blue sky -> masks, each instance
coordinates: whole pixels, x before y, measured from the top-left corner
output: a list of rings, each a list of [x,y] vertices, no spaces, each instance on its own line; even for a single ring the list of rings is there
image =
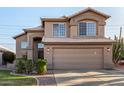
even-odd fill
[[[2,8],[1,6],[0,11],[0,45],[2,45],[9,48],[13,50],[15,50],[15,41],[12,37],[24,31],[21,30],[24,28],[33,27],[37,26],[41,24],[40,19],[40,17],[59,17],[65,15],[67,16],[79,11],[85,8],[81,7],[69,7],[71,8],[59,7],[51,8],[46,7],[42,8],[43,7],[37,8],[32,8],[34,7],[26,8],[13,8],[15,7],[8,8],[10,7],[4,8],[6,7]],[[111,16],[111,18],[107,20],[107,24],[106,26],[105,33],[106,37],[112,37],[119,34],[119,27],[122,26],[124,30],[124,8],[118,7],[119,8],[113,7],[107,7],[105,8],[99,7],[95,8],[97,7],[93,8],[96,9],[107,14]],[[124,37],[124,32],[123,35]]]

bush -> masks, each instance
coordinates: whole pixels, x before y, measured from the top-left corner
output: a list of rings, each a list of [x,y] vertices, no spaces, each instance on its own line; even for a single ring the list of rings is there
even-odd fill
[[[32,73],[33,67],[32,60],[29,60],[24,57],[22,58],[18,58],[16,62],[17,62],[16,65],[16,72],[19,73],[23,73],[28,74]]]
[[[16,61],[16,73],[20,73],[21,74],[26,72],[24,59],[22,58],[18,58]]]
[[[28,60],[28,58],[25,62],[25,67],[27,75],[28,74],[32,73],[33,69],[33,67],[32,60]]]
[[[36,61],[34,65],[32,62],[32,60],[28,60],[28,59],[24,57],[22,58],[18,58],[16,61],[16,73],[24,74],[22,73],[27,74],[28,74],[32,73],[34,68],[36,69],[34,70],[38,73],[36,74],[42,74],[46,72],[47,70],[46,66],[47,64],[47,60],[42,59],[38,59],[37,62]]]
[[[15,54],[11,52],[6,51],[4,52],[3,53],[3,60],[5,64],[9,63],[13,63],[13,62],[15,59]]]
[[[46,67],[47,63],[47,60],[43,59],[38,59],[36,63],[36,70],[37,74],[41,74],[46,73],[47,69]]]

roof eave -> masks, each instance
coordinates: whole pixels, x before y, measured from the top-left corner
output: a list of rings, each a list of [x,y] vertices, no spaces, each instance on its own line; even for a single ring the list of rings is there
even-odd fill
[[[25,33],[26,32],[35,31],[45,31],[41,29],[31,29],[33,30],[29,29],[31,30],[27,29],[23,29]]]
[[[25,33],[25,32],[12,37],[14,39],[15,39],[21,36],[27,34]]]
[[[108,44],[106,45],[110,44],[110,45],[114,42],[42,42],[45,44],[60,44],[67,45],[67,44],[71,45],[69,44],[74,45],[74,44],[78,45],[76,44],[81,45],[100,45],[98,44],[102,45],[102,44],[104,45]]]
[[[41,18],[42,23],[43,22],[50,21],[68,21],[70,19],[67,17],[65,18]]]

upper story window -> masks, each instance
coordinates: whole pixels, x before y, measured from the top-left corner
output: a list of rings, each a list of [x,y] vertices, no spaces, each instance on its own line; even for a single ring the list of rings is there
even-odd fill
[[[96,23],[94,22],[80,22],[79,25],[79,35],[82,36],[96,36]]]
[[[57,24],[53,24],[53,36],[56,37],[65,37],[66,35],[66,31],[65,24],[63,23],[55,23]]]
[[[21,47],[22,49],[26,49],[28,46],[28,42],[26,41],[21,41]]]

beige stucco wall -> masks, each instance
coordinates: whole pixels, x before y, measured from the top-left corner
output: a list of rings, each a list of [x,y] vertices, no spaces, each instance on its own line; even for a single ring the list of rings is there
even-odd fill
[[[29,43],[27,55],[28,59],[33,59],[33,38],[37,37],[41,37],[42,38],[44,34],[43,32],[29,32],[31,33],[27,33],[27,39]]]
[[[45,22],[45,34],[44,32],[46,38],[47,37],[53,37],[53,24],[60,23],[65,23],[67,34],[66,32],[66,36],[69,36],[69,32],[68,34],[69,30],[68,22]]]
[[[17,38],[16,39],[16,58],[18,58],[23,57],[21,56],[26,54],[26,50],[25,49],[21,49],[21,41],[27,41],[27,35],[26,34]]]
[[[96,31],[97,37],[104,37],[104,32],[105,18],[104,17],[93,12],[89,12],[91,11],[84,13],[80,15],[75,16],[75,17],[70,20],[70,37],[77,37],[78,35],[78,23],[81,21],[92,21],[96,22],[96,29],[97,33]]]
[[[103,50],[103,62],[104,66],[102,67],[107,68],[112,68],[114,66],[112,62],[112,45],[45,45],[44,48],[44,58],[47,59],[48,63],[48,69],[52,69],[52,64],[53,60],[52,55],[53,57],[53,49],[58,48],[73,48],[71,49],[75,48],[73,49],[80,48],[96,48],[94,49],[98,48],[102,48]],[[111,51],[107,51],[107,48],[111,49],[109,50]]]
[[[92,21],[96,22],[96,31],[97,37],[104,37],[104,27],[106,23],[105,22],[106,19],[102,16],[93,12],[89,12],[91,11],[84,13],[76,16],[70,19],[70,21],[64,22],[45,22],[45,37],[53,37],[53,24],[56,23],[65,23],[66,25],[66,27],[67,31],[66,29],[67,33],[66,36],[69,37],[73,37],[71,38],[75,37],[79,37],[78,27],[78,23],[81,21]]]
[[[43,37],[44,33],[42,32],[28,32],[28,33],[17,38],[16,39],[16,58],[19,58],[23,56],[21,55],[25,55],[27,51],[27,55],[28,59],[32,59],[33,57],[33,49],[32,51],[33,47],[33,38],[36,37]],[[27,49],[22,49],[21,46],[21,41],[28,41],[28,45],[29,44]]]

